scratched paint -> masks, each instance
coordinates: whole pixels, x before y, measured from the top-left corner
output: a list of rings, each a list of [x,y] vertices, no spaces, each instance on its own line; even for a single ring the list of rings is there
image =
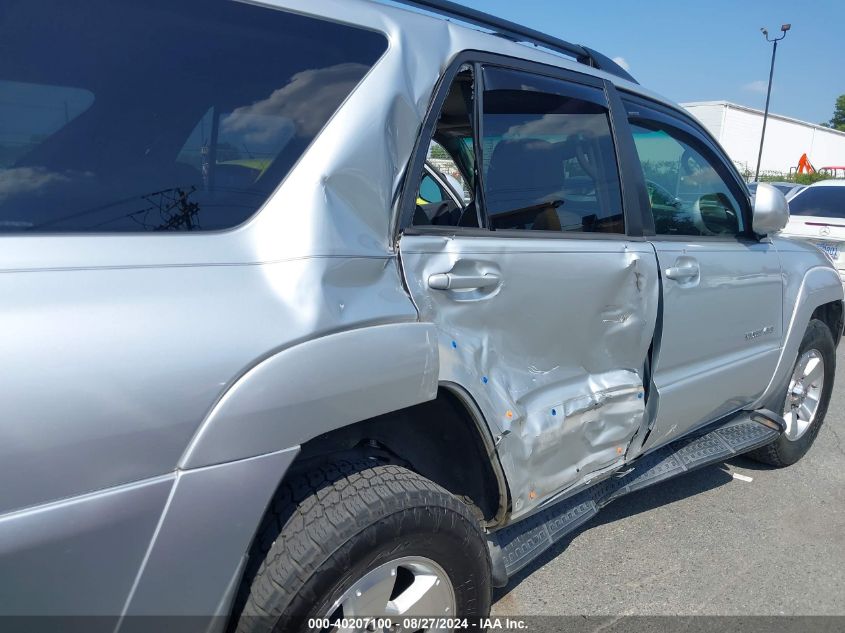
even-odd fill
[[[401,238],[400,249],[406,282],[423,320],[433,322],[437,328],[440,351],[440,379],[466,386],[484,414],[508,480],[514,518],[529,512],[554,496],[575,487],[604,470],[624,462],[633,438],[643,436],[647,422],[642,369],[654,333],[658,289],[653,251],[647,244],[608,240],[518,240],[493,237],[464,238],[457,234],[446,236],[406,235]],[[503,282],[493,288],[459,291],[430,289],[427,282],[429,275],[450,272],[469,275],[496,274]]]

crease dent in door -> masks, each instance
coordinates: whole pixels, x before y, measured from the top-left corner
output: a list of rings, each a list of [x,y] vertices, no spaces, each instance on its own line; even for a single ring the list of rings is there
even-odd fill
[[[508,477],[513,517],[522,516],[556,495],[580,483],[591,474],[623,464],[631,440],[645,428],[646,399],[643,384],[644,365],[655,329],[658,300],[657,271],[653,251],[625,252],[624,258],[606,258],[597,277],[601,282],[568,296],[565,284],[559,290],[563,302],[577,302],[585,309],[583,323],[567,323],[554,313],[544,316],[514,312],[512,326],[505,333],[485,321],[484,299],[467,294],[465,299],[442,300],[424,287],[429,273],[459,264],[462,258],[497,260],[495,255],[450,252],[450,240],[443,240],[440,258],[429,251],[429,262],[408,281],[423,320],[432,320],[438,327],[442,378],[467,386],[487,418],[504,469]],[[517,282],[504,276],[497,300],[503,300]],[[467,303],[477,301],[477,322],[467,322]],[[563,337],[543,347],[537,341],[554,336]],[[590,265],[578,266],[581,275],[590,277]],[[578,263],[589,264],[592,256]],[[553,292],[549,287],[538,291]]]

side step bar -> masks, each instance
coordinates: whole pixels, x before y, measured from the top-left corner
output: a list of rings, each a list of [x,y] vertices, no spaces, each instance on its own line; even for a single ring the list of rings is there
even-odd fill
[[[496,531],[489,536],[495,586],[504,586],[508,578],[531,562],[554,543],[592,518],[603,506],[624,495],[690,471],[763,446],[776,439],[785,430],[785,423],[780,416],[766,409],[743,414],[723,425],[683,438],[627,464],[623,469],[584,490],[514,524]]]

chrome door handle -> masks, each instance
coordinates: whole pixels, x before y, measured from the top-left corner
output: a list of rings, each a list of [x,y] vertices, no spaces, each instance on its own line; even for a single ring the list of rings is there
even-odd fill
[[[451,273],[439,273],[430,275],[428,279],[429,288],[441,290],[470,289],[486,288],[498,285],[502,279],[497,274],[489,273],[482,275],[466,275]]]
[[[670,279],[677,280],[686,280],[699,276],[700,270],[697,264],[685,264],[685,265],[670,267],[665,270],[665,276]]]

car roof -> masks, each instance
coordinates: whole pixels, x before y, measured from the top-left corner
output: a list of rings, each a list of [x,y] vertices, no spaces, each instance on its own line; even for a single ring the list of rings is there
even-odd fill
[[[522,38],[512,37],[507,32],[497,33],[493,27],[482,26],[477,22],[455,16],[449,17],[436,11],[431,5],[451,5],[470,13],[471,9],[443,0],[345,0],[342,4],[333,8],[332,19],[345,21],[347,8],[353,23],[367,14],[357,8],[372,7],[385,16],[413,30],[415,20],[431,22],[447,23],[454,33],[465,37],[468,43],[483,40],[486,45],[482,48],[473,46],[473,48],[562,68],[608,80],[619,89],[643,96],[667,106],[686,116],[693,117],[677,103],[641,85],[635,80],[578,61],[573,56],[540,44],[531,43],[530,37]],[[280,6],[300,3],[295,0],[267,0]],[[584,46],[579,47],[607,60],[605,56]],[[540,33],[528,28],[513,24],[529,33]],[[324,10],[310,7],[306,11],[322,12]],[[551,40],[558,39],[548,35]]]
[[[826,187],[830,186],[841,187],[845,187],[845,179],[828,179],[813,183],[807,187]]]
[[[447,0],[391,0],[392,3],[422,9],[448,19],[457,19],[469,24],[480,27],[495,35],[517,42],[522,42],[545,48],[573,58],[580,63],[600,69],[628,80],[637,83],[635,79],[615,60],[611,59],[599,52],[579,44],[575,44],[541,31]]]

